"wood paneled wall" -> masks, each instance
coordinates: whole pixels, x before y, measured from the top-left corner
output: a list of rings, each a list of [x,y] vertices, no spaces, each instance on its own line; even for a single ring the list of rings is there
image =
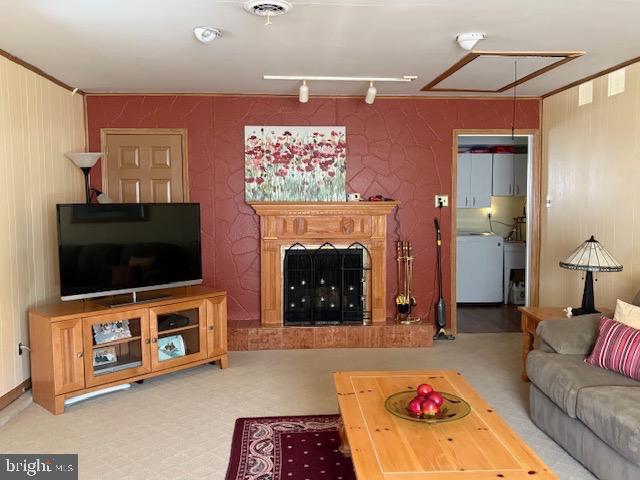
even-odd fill
[[[31,71],[1,56],[0,59],[0,397],[29,377],[29,355],[17,356],[17,346],[20,341],[28,345],[27,308],[59,295],[55,211],[56,203],[84,200],[82,173],[63,154],[69,151],[84,151],[85,141],[83,99],[81,95],[75,95]]]
[[[626,68],[625,91],[613,96],[608,96],[608,74],[593,80],[593,102],[579,106],[579,87],[575,87],[545,99],[543,103],[543,167],[541,261],[540,290],[541,305],[580,306],[583,284],[581,273],[559,269],[558,262],[592,234],[624,265],[624,272],[598,274],[598,280],[595,284],[596,305],[613,308],[617,298],[629,301],[640,287],[640,116],[640,64],[636,63]],[[550,201],[550,207],[544,208],[546,196]]]

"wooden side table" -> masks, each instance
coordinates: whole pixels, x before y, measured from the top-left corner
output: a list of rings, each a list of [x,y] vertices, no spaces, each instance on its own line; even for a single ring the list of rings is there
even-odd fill
[[[521,314],[521,328],[523,336],[522,365],[522,378],[525,382],[529,380],[526,371],[526,358],[529,352],[533,349],[533,345],[536,334],[536,329],[539,323],[544,320],[561,320],[567,318],[563,307],[517,307]],[[597,307],[603,315],[611,315],[612,311],[610,309]]]

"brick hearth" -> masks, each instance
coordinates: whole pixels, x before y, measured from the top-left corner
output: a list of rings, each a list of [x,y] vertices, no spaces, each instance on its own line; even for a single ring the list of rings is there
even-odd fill
[[[232,351],[295,349],[330,348],[387,348],[410,347],[429,347],[433,345],[433,328],[431,324],[423,323],[408,325],[400,325],[390,321],[380,324],[366,325],[301,327],[295,326],[269,326],[261,325],[259,321],[230,321],[228,327],[228,348]]]

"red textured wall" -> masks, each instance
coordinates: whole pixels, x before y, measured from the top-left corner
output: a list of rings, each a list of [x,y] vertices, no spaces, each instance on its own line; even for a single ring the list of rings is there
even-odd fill
[[[414,288],[420,314],[431,312],[435,294],[435,260],[433,219],[438,213],[434,205],[434,194],[451,192],[452,134],[453,129],[511,128],[512,104],[506,100],[450,99],[379,99],[371,106],[356,98],[313,98],[305,105],[291,97],[218,96],[87,96],[87,113],[90,150],[100,151],[100,128],[188,128],[190,200],[201,204],[204,284],[227,290],[229,297],[229,319],[259,319],[259,219],[244,201],[243,183],[244,155],[244,125],[345,125],[347,130],[347,167],[348,191],[362,192],[364,196],[379,194],[399,200],[398,224],[393,216],[389,218],[388,287],[388,312],[393,316],[396,275],[393,247],[397,234],[413,242],[415,255]],[[518,101],[516,127],[521,128],[538,128],[538,99]],[[442,216],[445,295],[449,299],[450,263],[450,209],[443,209]],[[92,172],[93,183],[101,183],[98,165]]]

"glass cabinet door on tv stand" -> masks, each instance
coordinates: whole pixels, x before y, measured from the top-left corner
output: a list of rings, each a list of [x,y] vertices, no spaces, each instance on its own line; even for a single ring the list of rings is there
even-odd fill
[[[149,308],[150,313],[151,359],[152,371],[167,369],[195,361],[207,358],[206,328],[207,324],[206,300],[196,300],[177,304]]]
[[[149,351],[150,338],[149,333],[149,316],[147,308],[122,312],[105,314],[84,319],[83,331],[84,341],[85,373],[85,380],[87,387],[100,385],[151,372],[151,365]]]

